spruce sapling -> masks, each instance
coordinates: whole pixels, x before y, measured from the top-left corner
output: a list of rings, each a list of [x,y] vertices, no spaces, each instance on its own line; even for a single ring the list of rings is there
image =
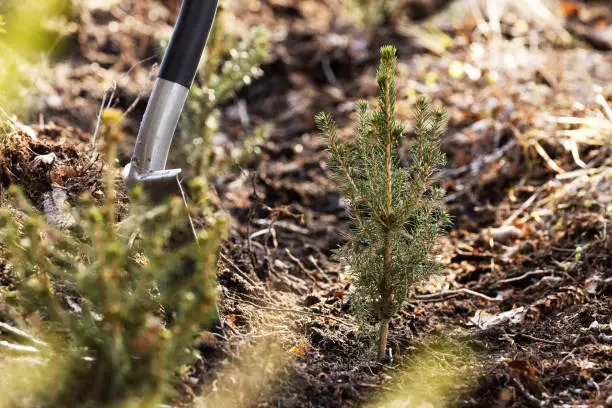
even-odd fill
[[[192,201],[197,203],[200,217],[206,219],[206,226],[198,231],[198,241],[179,245],[172,242],[172,230],[183,228],[186,215],[183,200],[178,196],[166,203],[151,205],[139,187],[134,190],[132,196],[132,215],[117,223],[120,207],[116,186],[118,172],[114,165],[121,136],[122,111],[107,108],[102,115],[100,151],[106,162],[102,189],[104,198],[100,204],[92,195],[86,194],[72,212],[79,231],[66,231],[51,224],[27,199],[17,187],[10,187],[6,202],[0,195],[0,272],[6,270],[17,289],[11,298],[14,305],[23,311],[23,318],[17,313],[11,315],[48,344],[39,349],[32,359],[24,359],[19,363],[0,358],[0,406],[21,406],[28,400],[28,406],[45,407],[158,407],[161,401],[173,399],[186,367],[198,358],[193,347],[203,328],[215,319],[215,277],[218,247],[228,231],[226,217],[215,214],[208,198],[206,184],[191,183]],[[10,126],[0,119],[0,139],[11,143]],[[183,274],[182,266],[191,263],[195,273]],[[49,385],[39,387],[40,379],[54,379]],[[0,290],[0,304],[6,298]]]
[[[444,191],[434,185],[434,174],[439,167],[445,164],[445,156],[440,150],[439,145],[446,126],[446,113],[443,109],[432,110],[426,98],[419,98],[415,113],[415,139],[410,148],[410,163],[407,168],[401,167],[399,149],[405,128],[396,121],[396,49],[392,45],[381,48],[381,60],[377,75],[379,108],[372,111],[364,100],[358,106],[354,140],[345,142],[339,140],[334,121],[330,115],[321,112],[316,118],[317,124],[328,141],[331,175],[342,187],[351,221],[347,242],[339,251],[340,259],[350,267],[355,289],[354,308],[361,319],[375,318],[380,321],[378,359],[385,359],[390,319],[400,308],[411,286],[429,274],[437,272],[439,268],[434,256],[433,250],[438,238],[450,221],[442,205]]]

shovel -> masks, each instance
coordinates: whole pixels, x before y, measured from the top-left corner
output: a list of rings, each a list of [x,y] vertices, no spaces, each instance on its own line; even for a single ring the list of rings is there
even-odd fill
[[[129,164],[125,167],[123,179],[129,189],[142,184],[143,190],[152,202],[160,202],[174,195],[181,197],[187,207],[185,193],[181,185],[181,169],[165,169],[172,140],[191,85],[193,81],[216,14],[218,0],[183,0],[179,16],[161,66],[156,82],[141,123],[133,155]],[[196,234],[192,221],[188,215],[187,228],[190,234],[195,240]]]

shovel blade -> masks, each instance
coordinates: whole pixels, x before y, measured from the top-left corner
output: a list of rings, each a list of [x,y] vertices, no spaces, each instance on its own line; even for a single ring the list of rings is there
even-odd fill
[[[178,245],[184,244],[190,241],[195,241],[197,236],[193,222],[189,214],[187,199],[180,180],[181,169],[175,169],[169,170],[155,171],[138,177],[138,183],[142,185],[144,192],[153,203],[160,203],[174,196],[180,197],[184,203],[186,216],[185,227],[180,231],[173,233],[173,244]]]

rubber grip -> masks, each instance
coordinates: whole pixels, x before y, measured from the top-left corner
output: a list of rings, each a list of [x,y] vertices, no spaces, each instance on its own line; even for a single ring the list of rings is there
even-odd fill
[[[193,82],[201,57],[214,21],[219,0],[183,0],[181,10],[159,72],[158,77],[190,88]]]

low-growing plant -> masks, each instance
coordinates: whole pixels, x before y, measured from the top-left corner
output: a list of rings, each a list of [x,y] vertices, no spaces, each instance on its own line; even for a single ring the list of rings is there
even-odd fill
[[[236,93],[262,75],[261,64],[266,60],[269,50],[269,31],[263,26],[253,26],[245,37],[241,39],[227,32],[224,25],[224,18],[227,12],[224,1],[222,2],[200,66],[190,92],[181,121],[178,141],[181,147],[180,153],[181,161],[187,159],[190,168],[195,170],[197,175],[205,174],[210,175],[212,171],[217,172],[234,163],[239,163],[253,152],[256,146],[266,141],[269,131],[268,126],[264,125],[253,130],[242,143],[242,147],[233,152],[224,160],[215,156],[214,151],[213,135],[220,129],[220,108],[236,95]]]
[[[355,290],[353,302],[354,309],[362,319],[376,318],[380,323],[378,357],[382,360],[385,356],[390,320],[405,300],[412,285],[440,269],[433,250],[438,238],[449,223],[449,218],[442,205],[443,190],[434,185],[434,172],[445,163],[445,157],[439,147],[440,139],[445,132],[446,114],[442,109],[432,110],[426,98],[419,98],[415,114],[415,139],[410,148],[410,163],[407,168],[401,167],[399,151],[405,128],[396,121],[396,49],[391,46],[381,48],[381,60],[377,75],[379,108],[372,111],[366,101],[359,103],[353,141],[340,141],[333,118],[323,112],[316,117],[317,124],[328,141],[331,175],[342,187],[351,221],[347,242],[339,252],[340,257],[350,268]]]
[[[103,182],[104,199],[98,203],[89,195],[83,196],[73,213],[76,222],[72,232],[53,227],[28,201],[18,188],[10,187],[12,211],[0,209],[0,253],[8,262],[8,270],[18,290],[7,299],[24,314],[19,325],[42,341],[35,343],[36,352],[30,353],[31,359],[1,365],[0,386],[7,391],[0,406],[137,406],[152,407],[173,394],[173,387],[179,380],[181,366],[198,358],[193,349],[195,338],[216,316],[214,287],[218,246],[226,233],[226,217],[213,216],[206,202],[206,185],[192,186],[192,192],[200,194],[194,199],[208,216],[205,228],[199,231],[197,242],[177,245],[173,240],[173,228],[182,228],[186,216],[183,201],[178,197],[166,203],[152,206],[137,189],[133,194],[131,215],[118,223],[118,198],[115,184],[120,178],[114,163],[121,133],[118,129],[121,112],[106,111],[105,115],[102,152],[107,166]],[[41,388],[27,379],[28,371],[44,372],[55,381],[44,380]],[[41,375],[31,375],[32,381],[40,380]]]
[[[0,105],[11,113],[20,113],[27,108],[29,101],[27,97],[31,94],[35,83],[45,78],[49,57],[59,51],[60,40],[68,33],[59,30],[67,24],[60,24],[56,21],[65,21],[71,13],[72,3],[68,0],[53,0],[25,2],[16,0],[7,0],[0,3]]]
[[[375,25],[383,18],[385,14],[393,12],[397,6],[397,0],[343,0],[345,9],[348,13],[351,19],[358,26],[363,28]]]

